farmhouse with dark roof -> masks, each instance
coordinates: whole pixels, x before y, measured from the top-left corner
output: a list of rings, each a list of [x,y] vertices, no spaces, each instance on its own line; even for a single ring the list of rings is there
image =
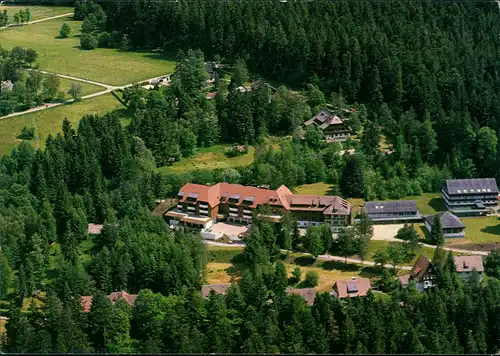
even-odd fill
[[[333,114],[326,110],[321,110],[318,114],[304,123],[305,126],[315,125],[319,127],[323,132],[327,141],[343,141],[349,138],[351,133],[351,130],[345,123],[341,118]]]

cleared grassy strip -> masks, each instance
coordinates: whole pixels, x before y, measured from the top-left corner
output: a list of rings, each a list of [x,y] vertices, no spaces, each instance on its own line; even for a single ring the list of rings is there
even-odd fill
[[[254,159],[254,147],[250,147],[248,153],[240,156],[228,158],[225,154],[225,149],[230,146],[226,145],[216,145],[211,147],[197,149],[197,153],[191,157],[183,158],[178,162],[176,162],[171,166],[160,167],[160,171],[168,173],[184,173],[200,169],[232,168],[250,165]]]
[[[176,64],[163,55],[147,52],[132,52],[99,48],[87,51],[79,49],[79,34],[82,22],[74,21],[70,18],[60,18],[41,23],[19,27],[13,27],[0,32],[0,42],[4,48],[10,49],[16,46],[33,48],[39,53],[38,62],[40,69],[48,71],[101,82],[112,85],[123,85],[132,83],[173,72]],[[65,21],[71,26],[73,35],[65,39],[58,38],[60,28]]]
[[[37,138],[29,141],[35,148],[40,148],[44,147],[45,141],[49,134],[54,135],[61,131],[62,121],[66,118],[76,127],[80,119],[87,114],[103,114],[115,110],[123,110],[120,116],[126,117],[125,108],[110,94],[106,94],[101,96],[75,103],[63,105],[24,115],[17,116],[0,120],[0,155],[7,153],[19,144],[23,140],[18,138],[24,126],[32,127],[36,127]]]
[[[294,191],[295,191],[296,194],[313,195],[331,195],[332,186],[329,184],[322,182],[317,182],[319,183],[307,184],[295,187]]]

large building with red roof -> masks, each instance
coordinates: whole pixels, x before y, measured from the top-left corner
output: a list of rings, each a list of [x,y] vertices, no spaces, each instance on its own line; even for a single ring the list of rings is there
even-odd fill
[[[291,212],[297,220],[300,227],[304,227],[326,223],[332,226],[333,231],[337,231],[341,227],[349,225],[351,212],[351,207],[349,202],[337,196],[298,195],[294,194],[284,185],[274,190],[228,183],[219,183],[212,186],[188,183],[179,190],[177,197],[177,206],[165,214],[173,226],[180,223],[201,228],[211,227],[218,220],[224,220],[242,223],[250,223],[253,218],[257,217],[266,218],[278,222],[286,211]],[[255,211],[259,207],[260,212]]]

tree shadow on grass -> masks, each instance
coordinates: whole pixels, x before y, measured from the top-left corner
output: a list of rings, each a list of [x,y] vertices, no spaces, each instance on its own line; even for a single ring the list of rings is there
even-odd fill
[[[363,267],[360,272],[360,276],[363,277],[368,278],[377,277],[381,275],[383,270],[379,267],[375,267],[369,266],[367,267]]]
[[[433,198],[429,201],[428,205],[438,212],[442,211],[446,211],[446,207],[442,198]]]
[[[316,261],[316,259],[311,256],[300,256],[295,258],[293,263],[300,266],[312,266]]]
[[[321,264],[320,265],[321,268],[327,270],[338,270],[346,272],[356,272],[360,270],[359,266],[352,264],[347,264],[342,262],[336,261],[326,261]]]
[[[488,226],[482,229],[481,228],[481,233],[482,232],[495,235],[500,235],[500,224],[497,225],[489,226]]]

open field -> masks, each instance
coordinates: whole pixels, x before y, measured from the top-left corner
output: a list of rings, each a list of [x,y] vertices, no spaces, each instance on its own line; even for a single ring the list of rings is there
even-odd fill
[[[197,153],[193,156],[186,158],[181,158],[180,162],[176,162],[171,166],[160,167],[160,171],[167,173],[184,173],[200,169],[232,168],[249,165],[253,162],[255,147],[249,147],[249,152],[246,154],[229,158],[225,156],[225,149],[230,146],[226,145],[216,145],[211,147],[197,149]]]
[[[2,4],[0,7],[0,12],[6,10],[9,17],[9,23],[13,23],[14,14],[22,10],[29,8],[32,17],[31,21],[42,19],[65,14],[73,12],[74,8],[72,7],[46,6],[17,5],[6,5]],[[24,26],[29,26],[28,24]]]
[[[40,148],[44,147],[45,141],[49,134],[56,135],[61,129],[62,122],[66,117],[76,127],[79,120],[86,114],[103,114],[111,111],[120,109],[124,110],[123,106],[110,94],[106,94],[98,97],[75,103],[63,105],[24,115],[17,116],[0,120],[0,156],[17,146],[22,140],[18,138],[24,126],[32,127],[36,127],[38,138],[28,141],[36,148]]]
[[[67,93],[72,83],[76,83],[80,84],[82,88],[82,92],[81,96],[83,96],[99,92],[106,90],[105,88],[95,85],[63,78],[59,78],[60,83],[59,90],[64,92],[65,94],[65,99],[72,99],[71,95]]]
[[[4,48],[10,49],[16,46],[29,47],[34,49],[39,53],[38,62],[40,69],[48,71],[96,81],[118,86],[132,83],[173,72],[176,64],[162,55],[149,52],[129,52],[112,49],[97,48],[89,51],[81,50],[79,46],[79,34],[82,22],[74,21],[70,18],[60,18],[41,23],[20,27],[14,27],[0,32],[0,42]],[[71,38],[61,39],[57,38],[60,28],[65,21],[72,27],[72,34]]]

